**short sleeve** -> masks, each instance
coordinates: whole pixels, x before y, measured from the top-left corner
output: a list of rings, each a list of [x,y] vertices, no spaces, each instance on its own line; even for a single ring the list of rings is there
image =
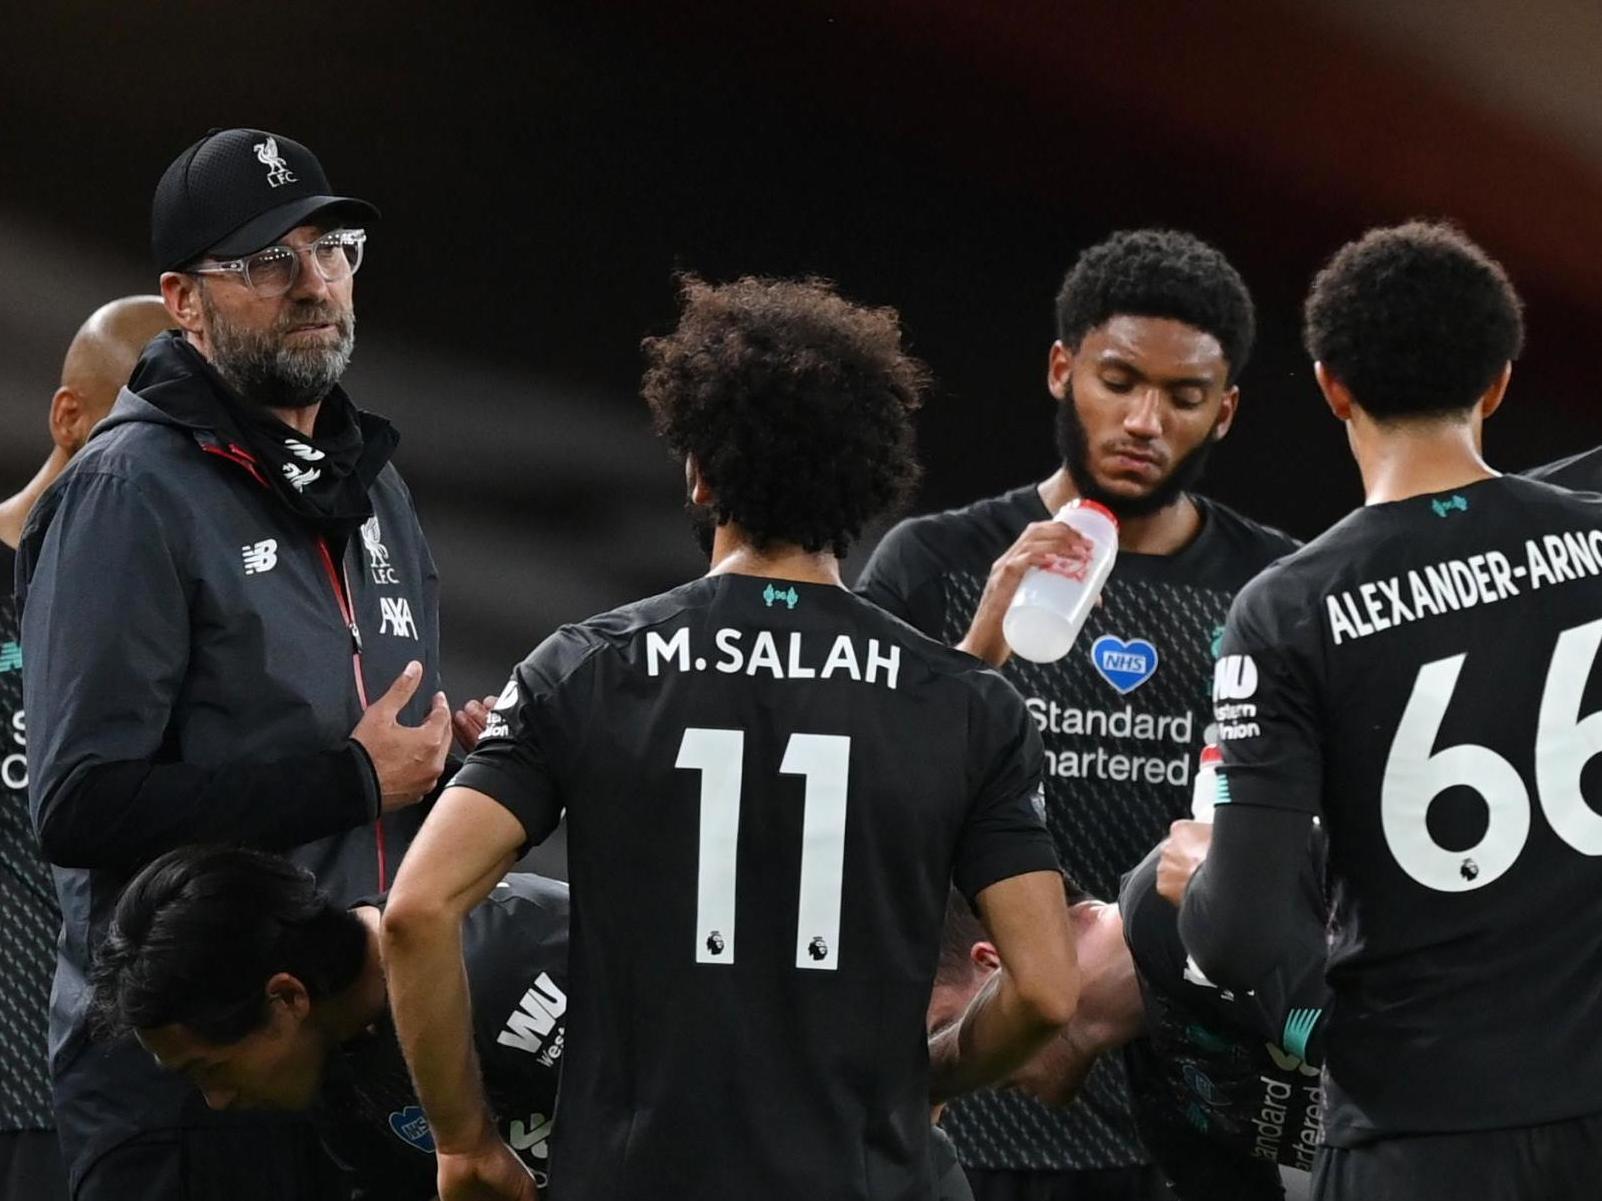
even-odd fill
[[[974,798],[963,825],[953,869],[954,884],[971,902],[986,888],[1001,880],[1030,872],[1059,870],[1054,844],[1045,825],[1042,783],[1044,752],[1038,729],[1015,690],[995,673],[984,672],[987,687],[974,693],[970,743],[971,777],[977,781]]]
[[[1287,809],[1316,815],[1320,811],[1323,776],[1322,723],[1319,718],[1316,629],[1306,615],[1320,612],[1314,598],[1301,596],[1282,572],[1272,571],[1254,580],[1237,598],[1230,612],[1213,680],[1214,714],[1222,755],[1216,802]]]
[[[571,681],[600,646],[587,643],[576,627],[564,627],[541,644],[514,672],[497,700],[480,740],[450,784],[486,794],[509,810],[522,824],[527,840],[520,854],[547,838],[560,822],[566,804],[562,786],[563,760],[573,751],[573,731],[583,730],[584,716]]]

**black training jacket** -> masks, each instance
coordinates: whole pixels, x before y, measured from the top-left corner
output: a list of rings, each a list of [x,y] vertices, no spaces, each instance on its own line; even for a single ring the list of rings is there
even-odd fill
[[[94,1093],[93,1111],[78,1114],[100,1143],[131,1130],[167,1127],[194,1090],[149,1080],[149,1057],[89,1044],[84,1021],[86,966],[120,889],[138,868],[166,849],[192,842],[240,843],[289,852],[343,902],[386,888],[424,813],[417,805],[378,821],[377,777],[365,751],[349,737],[367,701],[383,694],[412,658],[423,661],[425,674],[400,721],[418,725],[439,685],[436,570],[405,485],[392,464],[384,464],[369,490],[374,515],[341,546],[329,543],[269,487],[253,457],[226,432],[234,427],[217,392],[224,386],[201,357],[172,334],[153,342],[111,413],[29,519],[17,570],[23,618],[31,812],[46,858],[53,862],[64,921],[52,1000],[51,1058],[69,1158],[79,1159],[71,1095]],[[77,1090],[74,1073],[94,1078]]]

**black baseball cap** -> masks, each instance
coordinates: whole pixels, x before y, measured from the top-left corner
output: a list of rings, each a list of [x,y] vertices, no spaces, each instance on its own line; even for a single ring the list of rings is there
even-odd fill
[[[379,210],[367,201],[335,195],[317,158],[302,143],[258,129],[213,129],[186,150],[167,168],[156,188],[152,209],[152,248],[159,271],[177,270],[208,253],[227,258],[254,253],[319,213],[336,208],[341,218],[365,225],[379,220]]]

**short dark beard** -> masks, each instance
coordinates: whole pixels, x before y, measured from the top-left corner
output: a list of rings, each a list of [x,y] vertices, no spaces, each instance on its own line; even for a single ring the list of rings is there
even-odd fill
[[[351,309],[340,311],[328,301],[289,301],[270,330],[252,331],[230,323],[212,304],[206,287],[202,284],[201,299],[213,367],[242,399],[269,409],[300,409],[319,404],[342,378],[354,350],[354,315]],[[294,348],[285,342],[292,326],[312,322],[333,323],[340,337],[335,345]]]
[[[1125,519],[1149,516],[1170,506],[1198,483],[1203,474],[1215,442],[1212,430],[1199,445],[1178,462],[1152,491],[1143,496],[1132,497],[1105,489],[1096,480],[1090,466],[1090,451],[1087,431],[1079,418],[1070,380],[1066,398],[1059,403],[1056,426],[1057,447],[1079,497],[1104,505],[1119,517]]]
[[[702,505],[686,500],[685,509],[691,521],[693,535],[697,545],[709,561],[713,552],[718,521],[716,511],[712,506]]]

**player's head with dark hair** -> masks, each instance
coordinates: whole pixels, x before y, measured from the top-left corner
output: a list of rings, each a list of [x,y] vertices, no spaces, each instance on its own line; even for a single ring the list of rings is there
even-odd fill
[[[1240,276],[1221,252],[1188,233],[1166,230],[1122,231],[1083,252],[1067,273],[1056,300],[1057,337],[1048,365],[1048,386],[1059,402],[1057,430],[1060,453],[1078,492],[1127,517],[1155,513],[1173,503],[1200,478],[1211,447],[1226,435],[1238,408],[1236,382],[1249,357],[1255,334],[1254,304]]]
[[[91,1013],[102,1035],[133,1031],[165,1067],[189,1075],[216,1109],[236,1105],[300,1109],[314,1100],[329,1043],[312,1010],[354,984],[367,962],[369,931],[359,918],[331,901],[308,871],[276,855],[241,848],[187,847],[168,852],[144,868],[122,892],[91,972]]]
[[[1320,384],[1330,394],[1329,379],[1337,382],[1354,405],[1379,422],[1465,417],[1493,392],[1499,402],[1504,373],[1521,350],[1523,338],[1522,303],[1502,267],[1467,236],[1449,224],[1417,221],[1373,230],[1340,248],[1315,278],[1304,307],[1304,344],[1320,369]]]
[[[929,379],[926,367],[903,349],[899,317],[893,309],[863,307],[844,299],[826,281],[746,277],[718,286],[688,275],[681,280],[682,310],[674,332],[643,341],[647,364],[641,388],[659,433],[692,474],[692,511],[711,528],[733,523],[745,540],[761,551],[787,546],[842,555],[870,521],[903,503],[919,477],[911,419]]]
[[[999,959],[984,927],[969,901],[957,890],[951,889],[948,894],[935,979],[927,1015],[927,1025],[931,1032],[943,1028],[959,1018],[969,1003],[999,963]]]

